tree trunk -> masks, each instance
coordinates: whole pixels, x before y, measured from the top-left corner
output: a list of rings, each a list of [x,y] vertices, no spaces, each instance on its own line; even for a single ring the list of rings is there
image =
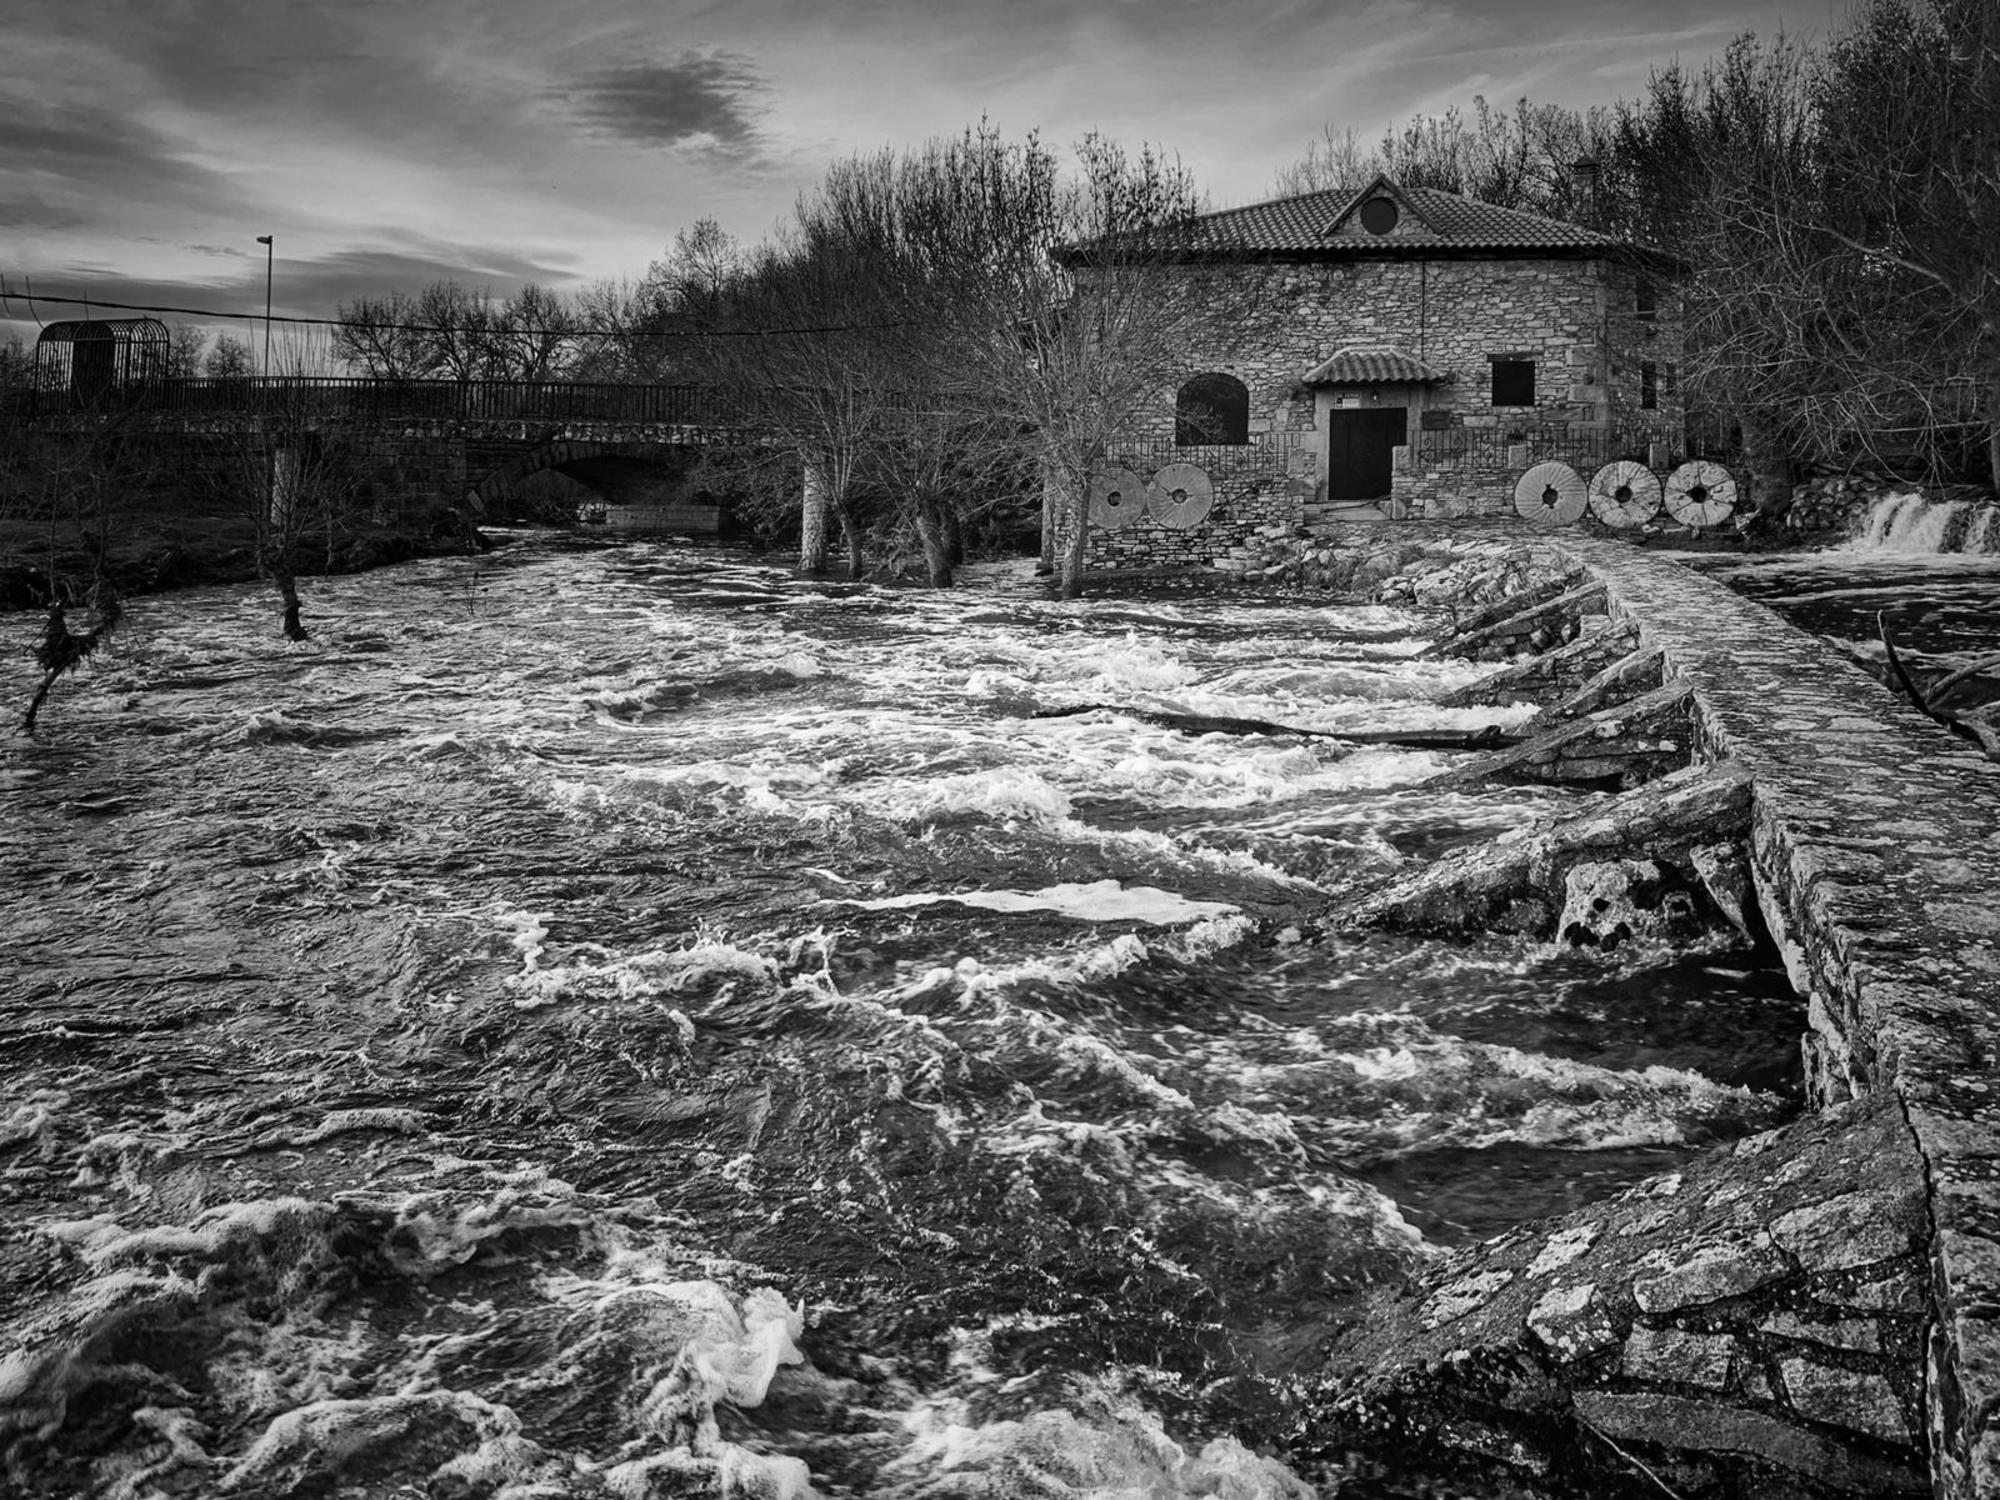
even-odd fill
[[[955,504],[948,500],[940,503],[940,514],[944,535],[947,559],[950,566],[955,567],[965,562],[966,555],[963,523]]]
[[[809,461],[804,465],[802,500],[802,524],[799,563],[799,572],[810,575],[822,575],[826,572],[828,547],[826,528],[827,487],[823,471],[816,463]]]
[[[1740,415],[1745,461],[1750,473],[1754,513],[1760,520],[1779,522],[1791,508],[1794,486],[1792,455],[1772,439],[1761,414],[1746,411]]]
[[[1037,573],[1042,576],[1052,575],[1056,570],[1056,535],[1061,491],[1053,466],[1044,461],[1042,472],[1043,479],[1040,536],[1040,557]]]
[[[862,541],[859,525],[844,491],[835,502],[834,506],[839,522],[848,557],[847,577],[849,581],[857,581],[862,577],[864,569]]]
[[[1989,433],[1988,438],[1989,469],[1992,485],[1996,493],[2000,493],[2000,370],[1996,370],[1990,378],[1987,392]]]
[[[1079,596],[1084,575],[1088,534],[1088,491],[1080,489],[1076,493],[1063,495],[1060,502],[1068,512],[1069,528],[1063,549],[1060,594],[1063,599],[1072,599]]]
[[[953,581],[952,573],[953,563],[947,519],[953,514],[950,507],[926,499],[918,501],[913,518],[916,531],[925,556],[928,579],[932,587],[949,587]]]

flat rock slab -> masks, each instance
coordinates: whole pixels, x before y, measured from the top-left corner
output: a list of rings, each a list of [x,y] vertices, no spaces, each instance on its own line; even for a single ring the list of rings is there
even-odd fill
[[[1316,1405],[1316,1439],[1327,1447],[1437,1455],[1441,1472],[1525,1480],[1556,1492],[1617,1493],[1649,1466],[1680,1494],[1928,1494],[1923,1434],[1924,1251],[1930,1236],[1921,1157],[1893,1099],[1854,1103],[1756,1138],[1554,1222],[1526,1227],[1446,1259],[1413,1285],[1382,1293],[1332,1350]]]
[[[1695,848],[1738,840],[1748,822],[1752,788],[1747,777],[1733,767],[1691,768],[1570,815],[1539,824],[1518,838],[1459,850],[1359,901],[1331,907],[1319,918],[1330,926],[1353,928],[1375,926],[1424,931],[1460,931],[1481,927],[1554,936],[1570,873],[1582,862],[1613,860],[1630,853],[1691,865]]]

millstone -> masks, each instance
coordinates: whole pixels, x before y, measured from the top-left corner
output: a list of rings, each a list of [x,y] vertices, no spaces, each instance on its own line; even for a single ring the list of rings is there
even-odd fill
[[[1092,475],[1090,483],[1089,516],[1091,524],[1105,530],[1118,530],[1134,524],[1146,510],[1145,482],[1130,468],[1114,467]]]
[[[1682,464],[1669,475],[1664,486],[1666,508],[1674,519],[1687,526],[1713,526],[1729,518],[1736,505],[1736,486],[1728,470],[1717,464],[1704,460],[1691,460]]]
[[[1610,526],[1628,528],[1641,526],[1659,511],[1663,496],[1660,481],[1648,467],[1635,461],[1621,460],[1606,464],[1597,470],[1589,485],[1589,509],[1599,520]]]
[[[1213,487],[1207,472],[1193,463],[1174,462],[1165,465],[1155,472],[1147,493],[1146,506],[1148,514],[1159,524],[1177,530],[1191,529],[1207,518],[1213,506]]]
[[[1588,503],[1587,488],[1583,480],[1569,465],[1556,461],[1547,461],[1530,467],[1518,481],[1514,491],[1515,510],[1525,519],[1541,525],[1572,525],[1582,518]]]

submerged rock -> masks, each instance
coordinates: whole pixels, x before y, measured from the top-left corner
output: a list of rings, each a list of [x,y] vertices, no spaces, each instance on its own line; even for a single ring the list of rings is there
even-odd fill
[[[1693,896],[1675,873],[1646,858],[1578,862],[1565,875],[1565,901],[1556,923],[1559,940],[1572,946],[1610,949],[1637,937],[1662,941],[1698,932],[1702,923]]]

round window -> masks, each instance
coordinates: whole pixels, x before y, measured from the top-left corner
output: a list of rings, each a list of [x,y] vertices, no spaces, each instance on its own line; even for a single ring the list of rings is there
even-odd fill
[[[1399,219],[1399,211],[1394,201],[1386,197],[1374,197],[1361,206],[1360,216],[1363,227],[1373,234],[1380,235],[1386,234],[1393,230]]]

